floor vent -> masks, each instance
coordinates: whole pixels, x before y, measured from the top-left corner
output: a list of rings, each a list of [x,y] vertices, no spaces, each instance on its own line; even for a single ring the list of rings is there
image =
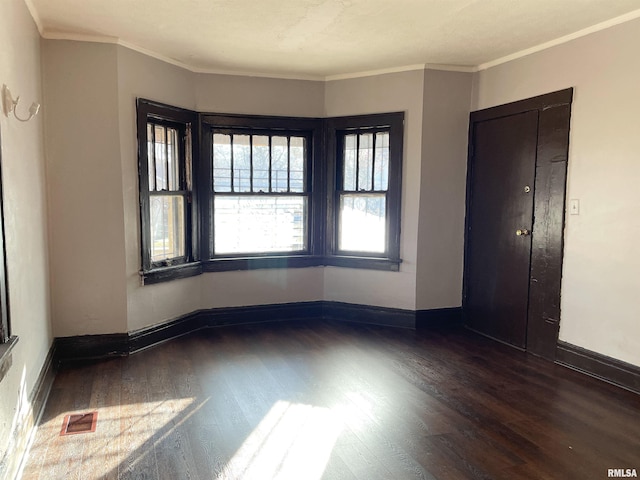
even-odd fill
[[[93,412],[67,415],[64,419],[60,435],[66,435],[95,432],[97,420],[97,411]]]

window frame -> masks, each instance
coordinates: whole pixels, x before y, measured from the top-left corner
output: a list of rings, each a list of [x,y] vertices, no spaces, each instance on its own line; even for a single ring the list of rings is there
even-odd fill
[[[200,115],[202,146],[201,157],[206,165],[201,171],[201,191],[203,196],[201,202],[207,212],[202,218],[202,231],[208,233],[207,250],[202,253],[204,271],[221,271],[263,268],[297,268],[321,265],[324,245],[324,233],[320,219],[324,218],[322,171],[322,120],[314,118],[302,118],[208,113]],[[307,221],[307,250],[294,252],[262,252],[247,254],[216,254],[214,242],[214,204],[216,195],[228,195],[229,192],[213,192],[213,175],[212,140],[214,132],[221,132],[238,134],[275,136],[282,135],[303,136],[307,138],[307,161],[306,186],[308,190]]]
[[[330,118],[326,121],[327,155],[330,174],[326,185],[330,194],[327,198],[327,240],[326,265],[356,268],[363,268],[398,271],[401,261],[400,250],[402,178],[404,122],[404,112],[389,113]],[[344,136],[351,134],[373,133],[385,130],[389,132],[389,161],[388,184],[386,192],[386,251],[382,254],[372,252],[339,250],[338,245],[340,214],[340,194],[344,191],[338,186],[342,178]]]
[[[199,263],[200,254],[199,247],[199,212],[197,198],[197,182],[188,177],[198,168],[199,130],[198,117],[195,112],[143,99],[137,99],[137,127],[140,221],[141,274],[144,285],[196,275],[203,271]],[[149,190],[148,146],[147,127],[149,122],[178,129],[181,134],[179,152],[184,157],[179,159],[181,166],[180,176],[183,180],[186,191],[184,219],[185,236],[184,241],[185,255],[169,261],[155,262],[151,261],[151,229],[150,208],[151,198],[155,194]]]
[[[333,266],[394,271],[400,271],[400,230],[404,128],[404,113],[400,112],[332,118],[293,117],[208,113],[201,113],[139,98],[137,102],[137,119],[141,268],[140,273],[143,284],[152,284],[211,272],[273,268],[300,268],[318,266]],[[214,246],[214,203],[216,194],[213,190],[213,132],[232,131],[236,134],[260,134],[270,136],[290,135],[306,137],[308,154],[305,180],[309,189],[307,211],[308,249],[301,252],[264,252],[245,254],[216,254]],[[337,249],[337,235],[339,216],[337,182],[338,169],[341,161],[337,149],[339,135],[373,128],[389,130],[389,169],[386,207],[387,217],[386,251],[382,254],[367,252],[344,252]],[[147,150],[147,124],[149,120],[172,125],[181,125],[192,134],[184,166],[191,176],[191,201],[186,205],[185,224],[185,260],[171,265],[160,265],[151,261],[150,199]]]

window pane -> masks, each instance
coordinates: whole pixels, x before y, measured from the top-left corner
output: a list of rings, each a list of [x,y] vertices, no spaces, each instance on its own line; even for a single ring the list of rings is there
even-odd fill
[[[155,134],[155,161],[156,191],[168,190],[167,173],[166,168],[167,164],[166,147],[165,149],[166,139],[166,129],[162,126],[156,125],[154,126]]]
[[[253,192],[269,192],[269,157],[270,153],[269,146],[269,136],[253,136]]]
[[[338,250],[363,252],[382,253],[386,252],[386,194],[371,195],[343,194],[340,199],[339,241]]]
[[[372,190],[373,147],[373,134],[361,134],[359,137],[358,173],[358,192],[363,190],[368,191]]]
[[[288,151],[289,153],[287,137],[273,136],[272,139],[272,184],[272,191],[277,192],[288,192]]]
[[[182,196],[154,195],[150,197],[151,246],[151,261],[155,262],[178,257],[183,257],[185,254],[185,246],[184,242],[185,234],[184,211],[184,199]]]
[[[343,190],[352,191],[356,191],[356,163],[357,135],[346,135],[344,138],[344,158],[343,181]]]
[[[233,135],[232,139],[233,143],[233,191],[238,192],[251,192],[251,182],[250,175],[251,171],[250,166],[250,135]]]
[[[290,137],[290,192],[301,192],[305,191],[304,184],[305,138],[301,137]]]
[[[155,172],[155,155],[154,138],[153,136],[154,132],[154,128],[153,124],[149,123],[147,125],[147,147],[148,167],[149,187],[149,191],[153,191],[156,189],[155,180],[156,175]]]
[[[231,192],[231,136],[222,134],[213,134],[213,175],[214,191],[219,192]]]
[[[306,250],[306,230],[307,200],[305,196],[220,196],[215,198],[214,213],[215,237],[215,249],[217,254],[253,253],[270,252],[286,252]]]
[[[180,190],[179,173],[179,166],[178,162],[179,154],[179,143],[177,130],[173,128],[167,128],[167,142],[168,164],[168,186],[169,190],[174,191]]]
[[[374,190],[381,191],[386,191],[388,188],[389,154],[389,135],[388,131],[383,133],[377,133],[376,136],[375,162],[374,181]]]

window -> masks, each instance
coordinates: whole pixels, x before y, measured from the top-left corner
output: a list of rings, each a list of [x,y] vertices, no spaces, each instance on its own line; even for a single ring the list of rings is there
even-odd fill
[[[207,261],[204,269],[209,271],[277,266],[290,267],[318,265],[323,245],[319,224],[322,218],[322,185],[320,181],[322,121],[317,119],[223,115],[202,115],[203,151],[207,151],[206,160],[210,170],[202,175],[207,179],[206,194],[201,203],[210,207],[210,213],[202,216],[211,224],[203,226],[203,231],[209,231]]]
[[[163,264],[183,263],[187,258],[186,242],[188,193],[186,182],[186,176],[184,146],[185,130],[181,124],[173,126],[159,121],[147,121],[147,154],[149,181],[149,208],[151,239],[150,247],[151,263],[156,265]]]
[[[252,134],[230,131],[218,131],[214,129],[213,137],[214,251],[215,255],[305,252],[308,247],[308,208],[309,202],[307,137],[298,135],[273,134],[266,132]]]
[[[156,270],[160,272],[155,276],[162,280],[168,273],[161,270],[194,262],[192,243],[192,190],[191,185],[193,129],[197,116],[191,112],[146,101],[140,100],[138,104],[138,135],[142,254],[143,272],[150,272]]]
[[[327,128],[333,164],[332,235],[329,254],[334,258],[330,263],[347,266],[381,268],[385,266],[396,271],[400,260],[399,248],[403,113],[387,114],[329,119]]]
[[[400,174],[401,170],[403,113],[327,119],[201,114],[138,99],[138,127],[142,255],[142,272],[145,284],[198,274],[202,272],[274,267],[295,267],[331,265],[395,270],[399,267]]]

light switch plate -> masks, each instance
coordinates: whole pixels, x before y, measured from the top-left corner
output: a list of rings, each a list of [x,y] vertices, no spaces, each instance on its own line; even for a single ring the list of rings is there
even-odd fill
[[[570,215],[579,215],[580,211],[580,203],[579,199],[572,199],[571,198],[569,207],[570,213]]]

